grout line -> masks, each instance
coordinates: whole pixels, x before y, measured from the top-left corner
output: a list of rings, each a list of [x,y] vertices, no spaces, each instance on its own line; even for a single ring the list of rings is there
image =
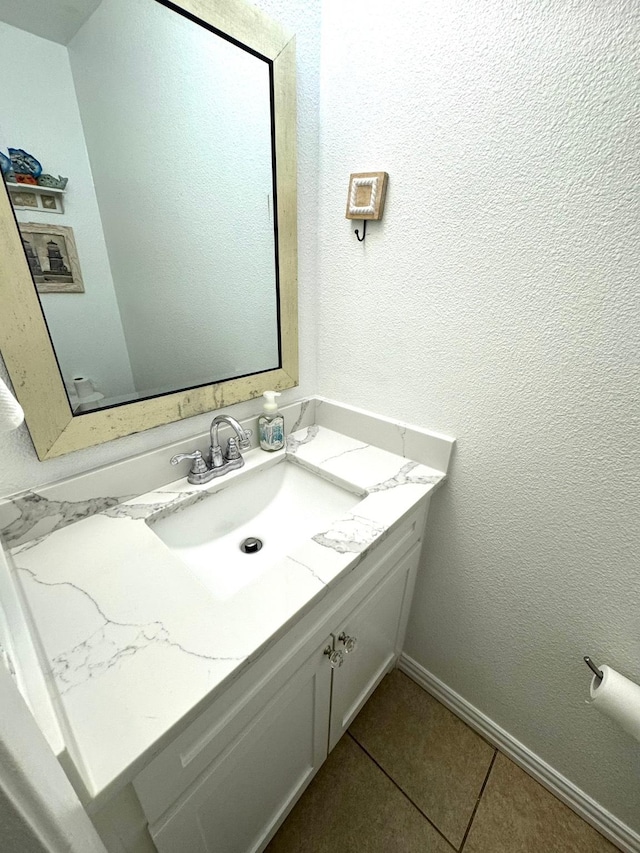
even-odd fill
[[[405,792],[400,786],[366,749],[356,739],[348,729],[346,732],[353,741],[376,766],[384,774],[419,813],[444,840],[453,852],[456,849],[451,842],[429,818],[424,812]]]
[[[463,851],[480,803],[484,793],[487,783],[495,762],[498,752],[494,747],[494,753],[475,805],[465,833],[459,849],[459,853]]]

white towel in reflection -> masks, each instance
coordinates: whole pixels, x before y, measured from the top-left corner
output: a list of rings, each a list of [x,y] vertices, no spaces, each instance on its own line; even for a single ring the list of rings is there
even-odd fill
[[[24,419],[24,413],[21,407],[2,379],[0,377],[0,433],[9,432],[18,428],[22,423]]]

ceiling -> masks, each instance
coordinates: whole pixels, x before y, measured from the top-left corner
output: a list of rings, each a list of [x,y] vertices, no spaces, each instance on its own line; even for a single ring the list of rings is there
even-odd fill
[[[66,45],[100,4],[101,0],[0,0],[0,21],[24,30],[46,39]]]

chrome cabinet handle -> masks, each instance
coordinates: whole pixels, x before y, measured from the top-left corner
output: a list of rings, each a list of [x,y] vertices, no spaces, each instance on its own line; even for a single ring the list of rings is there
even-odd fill
[[[357,644],[357,638],[352,636],[347,635],[344,631],[339,635],[338,640],[344,644],[344,654],[349,654],[353,652],[356,648]]]
[[[342,666],[344,662],[344,654],[342,650],[333,650],[329,644],[324,650],[323,654],[329,658],[329,663],[332,669],[338,668]]]

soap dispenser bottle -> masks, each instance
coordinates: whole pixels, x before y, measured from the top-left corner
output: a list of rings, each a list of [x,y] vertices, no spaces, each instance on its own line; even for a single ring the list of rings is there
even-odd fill
[[[258,420],[259,438],[260,446],[263,450],[271,452],[279,450],[284,447],[284,417],[279,413],[275,398],[280,396],[280,392],[266,391],[262,394],[265,399],[263,406],[264,413],[260,415]]]

